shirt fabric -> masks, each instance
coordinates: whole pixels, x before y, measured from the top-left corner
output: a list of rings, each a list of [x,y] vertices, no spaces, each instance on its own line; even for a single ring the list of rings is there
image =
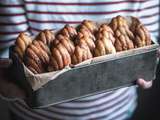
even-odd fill
[[[96,21],[107,18],[111,18],[120,15],[125,16],[129,16],[129,15],[138,17],[144,24],[152,34],[154,36],[158,36],[158,32],[159,28],[158,26],[159,16],[159,0],[95,0],[67,0],[63,1],[53,0],[5,0],[0,2],[0,48],[6,48],[15,43],[15,39],[19,33],[24,31],[28,32],[32,35],[36,34],[40,31],[44,29],[58,29],[62,27],[66,24],[70,24],[72,25],[80,23],[84,19],[96,20]],[[137,100],[136,90],[135,86],[131,87],[127,87],[116,90],[109,92],[75,100],[69,102],[56,105],[47,108],[34,110],[25,105],[22,101],[18,101],[10,104],[10,109],[19,119],[28,120],[53,120],[57,119],[70,120],[122,120],[126,119],[131,116],[136,106],[136,98]],[[6,52],[1,51],[0,54],[5,56]]]

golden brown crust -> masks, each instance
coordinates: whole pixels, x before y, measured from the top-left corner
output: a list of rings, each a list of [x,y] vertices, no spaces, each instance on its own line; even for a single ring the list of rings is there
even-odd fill
[[[66,25],[63,29],[59,31],[58,35],[57,35],[55,40],[54,40],[52,45],[51,48],[51,57],[49,65],[49,71],[56,70],[60,70],[67,66],[71,64],[71,56],[74,52],[75,48],[74,43],[72,41],[77,34],[76,29],[68,25]],[[56,59],[53,59],[54,58]]]
[[[41,56],[42,54],[43,58],[42,62],[46,64],[50,63],[49,62],[49,53],[47,52],[49,52],[47,48],[48,48],[47,46],[44,50],[41,46],[39,49],[41,52]],[[39,44],[40,44],[40,43],[39,42]]]
[[[150,35],[148,31],[140,21],[136,17],[132,17],[131,25],[129,25],[127,20],[121,16],[117,16],[111,20],[110,24],[103,24],[98,28],[95,22],[89,20],[85,20],[77,27],[77,31],[73,26],[66,25],[60,30],[56,36],[49,30],[44,30],[40,32],[33,42],[28,35],[22,33],[17,37],[16,43],[15,49],[14,49],[16,53],[25,64],[34,74],[43,73],[49,71],[53,71],[60,70],[71,64],[77,64],[82,62],[93,57],[93,53],[95,57],[113,53],[116,53],[116,51],[120,51],[127,50],[131,49],[135,47],[140,47],[151,44],[151,40]]]
[[[35,69],[38,73],[42,73],[47,71],[46,69],[49,62],[49,56],[47,52],[49,52],[44,50],[46,50],[45,47],[44,43],[40,41],[33,41],[33,43],[29,45],[27,49],[26,48],[25,61],[26,66],[29,66]]]
[[[47,45],[46,45],[41,41],[33,40],[32,44],[39,48],[43,49],[43,51],[48,52],[46,53],[50,54],[50,51]]]
[[[54,48],[52,52],[52,54],[55,58],[55,59],[57,62],[60,70],[61,69],[64,67],[63,63],[63,59],[58,49],[56,48]]]
[[[87,59],[89,59],[93,57],[93,56],[86,42],[82,41],[81,40],[79,44],[80,48],[82,48],[84,53],[82,54],[85,55],[86,53]],[[85,60],[86,60],[86,59],[85,58]]]
[[[22,39],[21,37],[16,40],[16,45],[18,45],[18,46],[21,50],[23,53],[25,51],[26,47],[24,40],[25,39]]]
[[[89,30],[86,26],[82,25],[81,24],[80,30],[79,28],[78,33],[82,33],[81,34],[77,34],[77,38],[79,38],[79,39],[85,36],[86,36],[93,40],[94,41],[95,41],[95,37],[93,33],[89,31]]]
[[[42,31],[41,31],[36,38],[36,40],[40,40],[41,41],[45,44],[49,46],[50,46],[55,38],[54,33],[50,30],[46,29]]]
[[[50,62],[48,67],[48,71],[55,71],[59,70],[59,66],[57,62],[53,56],[50,56]]]
[[[65,47],[61,44],[60,43],[57,47],[57,48],[62,56],[64,66],[68,66],[71,62],[71,60],[70,55]]]
[[[54,59],[56,58],[51,57],[53,65],[55,70],[59,70],[59,66],[56,60]]]
[[[29,47],[31,50],[32,48],[32,50],[37,56],[37,57],[41,59],[40,56],[41,58],[41,54],[39,49],[35,46],[31,44]]]
[[[51,49],[53,47],[56,47],[60,42],[58,38],[56,37],[51,45]]]
[[[85,42],[83,41],[81,41],[76,47],[73,55],[72,56],[72,64],[74,64],[74,65],[84,61],[93,57],[91,52],[89,48]]]
[[[75,38],[77,34],[77,32],[75,28],[67,24],[68,25],[63,26],[65,27],[61,29],[59,33],[60,34],[67,37],[71,40],[74,41]]]
[[[60,35],[57,36],[57,39],[59,41],[59,43],[61,43],[65,47],[70,54],[71,56],[73,54],[75,47],[72,41],[68,37]],[[57,44],[57,45],[59,45]],[[58,43],[58,42],[57,42]]]
[[[115,44],[114,44],[117,51],[121,51],[125,50],[132,49],[134,48],[133,39],[134,41],[134,36],[132,32],[130,31],[129,26],[126,19],[125,18],[121,16],[116,16],[118,17],[113,18],[111,21],[110,25],[115,34],[114,33],[115,39]]]
[[[132,17],[132,23],[130,28],[133,33],[134,33],[135,39],[134,38],[134,43],[136,46],[137,47],[142,47],[148,45],[152,44],[151,43],[151,38],[149,32],[146,28],[138,19],[139,18]]]
[[[97,36],[98,39],[104,39],[102,38],[110,39],[113,44],[115,43],[114,33],[113,32],[111,28],[106,24],[102,24],[99,29]]]
[[[48,70],[50,71],[55,70],[60,70],[67,66],[71,64],[71,57],[68,51],[65,46],[61,43],[60,42],[57,46],[53,47],[52,46],[51,53],[51,58],[49,64]]]
[[[25,57],[27,57],[35,60],[37,64],[40,63],[41,63],[41,62],[39,58],[34,52],[31,48],[27,48]],[[25,60],[25,62],[26,62],[26,61]]]
[[[78,46],[76,46],[75,53],[77,63],[74,64],[76,64],[82,62],[82,60],[83,50]],[[73,60],[73,62],[74,62],[74,61]]]
[[[44,68],[43,68],[41,60],[39,58],[34,52],[31,48],[27,48],[26,52],[25,61],[24,61],[27,67],[29,66],[33,68],[38,72],[40,73],[44,72]]]
[[[79,42],[84,41],[87,45],[91,51],[93,51],[95,47],[95,43],[92,41],[93,40],[87,37],[82,37],[84,38],[81,38],[78,40]]]
[[[86,44],[89,48],[91,51],[92,53],[95,47],[95,42],[94,44],[95,39],[94,35],[87,29],[85,28],[87,27],[81,27],[79,30],[78,35],[77,33],[77,37],[75,41],[76,43],[75,44],[77,45],[81,43],[83,40],[84,44],[85,42]]]
[[[107,25],[106,24],[102,24],[99,29],[99,30],[97,34],[97,40],[95,44],[96,44],[96,47],[94,51],[94,56],[101,56],[107,54],[116,53],[116,51],[114,45],[115,40],[113,36],[113,32],[111,28]]]
[[[28,45],[31,44],[32,40],[31,37],[30,37],[26,34],[22,32],[23,33],[20,33],[16,40],[15,45],[15,52],[17,53],[21,60],[23,60],[23,57],[25,53],[25,51]]]
[[[27,62],[27,68],[28,66],[30,70],[31,69],[32,71],[32,69],[36,70],[37,73],[41,73],[44,72],[44,71],[41,65],[40,66],[37,64],[36,63],[33,59],[28,59]]]
[[[39,43],[40,42],[42,41],[37,41],[38,44],[34,45],[36,44],[31,44],[29,47],[35,52],[37,56],[41,59],[42,63],[47,64],[49,63],[49,57],[47,51],[44,51],[43,47],[42,49]]]
[[[81,27],[85,26],[92,34],[95,34],[96,30],[97,32],[97,27],[96,23],[92,22],[94,21],[88,20],[84,20],[82,23]]]
[[[76,65],[74,64],[78,63],[78,62],[77,58],[74,53],[71,58],[72,64]],[[76,49],[77,49],[77,48],[76,47]]]

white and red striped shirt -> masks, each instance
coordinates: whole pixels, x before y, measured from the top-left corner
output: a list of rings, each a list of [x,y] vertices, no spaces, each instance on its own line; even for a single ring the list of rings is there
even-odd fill
[[[130,15],[139,17],[142,22],[146,25],[149,30],[154,36],[158,36],[159,26],[159,0],[97,0],[67,0],[63,1],[49,0],[5,0],[0,2],[0,48],[5,48],[13,44],[19,32],[26,31],[31,34],[35,34],[41,30],[46,29],[55,29],[63,27],[66,23],[69,24],[76,24],[80,22],[85,19],[96,20],[100,20],[106,18],[111,18],[115,16],[120,15],[126,16]],[[53,106],[43,109],[34,110],[27,107],[24,103],[20,102],[11,103],[10,106],[11,111],[15,114],[21,119],[28,120],[49,120],[53,119],[74,120],[92,120],[90,119],[99,120],[123,120],[127,118],[131,114],[135,108],[136,104],[136,94],[135,87],[131,87],[127,88],[124,88],[106,93],[96,95],[77,100]]]

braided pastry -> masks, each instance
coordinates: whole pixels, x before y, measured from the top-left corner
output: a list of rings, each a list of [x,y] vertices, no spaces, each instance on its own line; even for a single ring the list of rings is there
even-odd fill
[[[134,33],[135,37],[134,41],[135,47],[142,47],[146,45],[150,45],[151,43],[151,38],[148,30],[147,29],[137,18],[133,17],[132,18],[132,23],[130,28],[133,33]]]
[[[95,33],[97,30],[97,26],[93,21],[89,20],[85,20],[83,21],[82,22],[80,28],[82,27],[82,26],[87,28],[92,34],[96,34]]]
[[[67,24],[68,25],[65,25],[63,29],[60,30],[59,34],[60,34],[69,38],[69,39],[74,41],[75,38],[77,34],[77,32],[75,28]]]
[[[127,21],[124,17],[120,16],[116,16],[118,17],[113,18],[111,21],[110,25],[115,34],[115,40],[116,38],[115,43],[116,44],[114,44],[117,51],[121,51],[131,49],[135,48],[134,47],[133,41],[134,37],[133,33],[129,30],[129,27]]]
[[[96,44],[96,47],[94,51],[94,56],[101,56],[107,54],[116,53],[116,50],[114,46],[115,38],[113,36],[113,32],[111,28],[107,25],[106,24],[102,24],[99,29],[98,33],[97,34],[97,40],[95,44]]]
[[[30,44],[26,50],[25,59],[25,61],[24,61],[26,65],[32,72],[36,74],[37,73],[42,73],[46,72],[48,63],[49,63],[48,47],[41,41],[37,41],[35,40],[31,43],[33,44]]]
[[[14,49],[15,51],[18,55],[21,60],[23,60],[23,57],[25,53],[25,51],[27,47],[32,41],[31,36],[30,38],[27,34],[23,33],[20,33],[15,43],[15,48]]]
[[[52,30],[46,30],[48,29],[41,31],[36,38],[36,40],[40,40],[41,41],[45,44],[49,46],[50,46],[53,41],[55,38],[54,34],[52,34],[54,33],[50,31]]]
[[[94,35],[85,27],[82,26],[79,31],[77,35],[77,37],[75,41],[76,46],[77,45],[81,43],[81,41],[84,41],[84,44],[85,42],[91,51],[92,53],[95,47],[95,42],[94,44],[95,39]]]
[[[66,66],[70,65],[71,63],[71,58],[69,53],[65,47],[64,47],[62,43],[59,43],[56,47],[52,47],[51,49],[51,53],[49,65],[48,70],[51,71],[61,70],[62,69]]]
[[[53,46],[56,46],[60,43],[66,48],[70,55],[72,55],[74,51],[75,47],[73,42],[66,36],[64,36],[60,34],[59,34],[53,42]]]
[[[81,41],[80,41],[79,45],[76,46],[74,53],[72,56],[72,64],[74,64],[74,65],[84,61],[93,57],[87,44],[85,43],[87,42]]]
[[[116,53],[116,51],[121,51],[131,49],[135,47],[140,47],[152,44],[151,43],[151,38],[149,33],[145,26],[137,19],[139,18],[132,17],[131,26],[125,18],[121,16],[117,16],[111,20],[110,24],[103,24],[98,28],[96,24],[92,21],[88,20],[84,20],[77,28],[77,30],[73,27],[69,25],[65,25],[58,33],[56,36],[49,30],[44,30],[39,33],[36,38],[32,41],[31,37],[30,37],[24,33],[20,33],[15,43],[16,44],[15,48],[15,52],[17,53],[19,57],[24,63],[28,68],[31,71],[35,74],[43,73],[49,71],[54,71],[61,70],[67,66],[72,64],[75,65],[93,57],[93,54],[95,57],[109,54]]]

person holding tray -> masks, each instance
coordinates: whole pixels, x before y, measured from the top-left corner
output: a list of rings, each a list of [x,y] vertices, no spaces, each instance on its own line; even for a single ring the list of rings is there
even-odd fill
[[[65,24],[69,24],[73,25],[79,23],[85,19],[93,20],[97,21],[106,18],[112,18],[118,15],[128,16],[129,15],[138,17],[145,25],[153,36],[158,37],[158,33],[159,5],[159,0],[149,0],[151,1],[143,0],[103,0],[99,1],[93,0],[77,0],[73,1],[69,0],[64,1],[46,0],[5,0],[0,2],[0,11],[1,9],[0,18],[0,57],[3,58],[8,56],[8,47],[14,44],[16,38],[20,32],[27,32],[32,35],[36,35],[40,31],[46,29],[57,29],[62,28]],[[139,78],[136,86],[126,87],[120,89],[83,98],[56,105],[41,109],[32,109],[27,106],[23,101],[9,102],[9,109],[12,116],[10,117],[14,120],[53,120],[57,119],[66,120],[121,120],[129,119],[132,115],[137,105],[137,95],[136,91],[137,85],[140,86],[145,89],[152,87],[152,81],[147,82],[141,78]],[[13,78],[9,78],[10,71],[6,68],[0,68],[0,94],[7,96],[18,96],[21,98],[25,98],[25,94],[24,91],[11,82]]]

